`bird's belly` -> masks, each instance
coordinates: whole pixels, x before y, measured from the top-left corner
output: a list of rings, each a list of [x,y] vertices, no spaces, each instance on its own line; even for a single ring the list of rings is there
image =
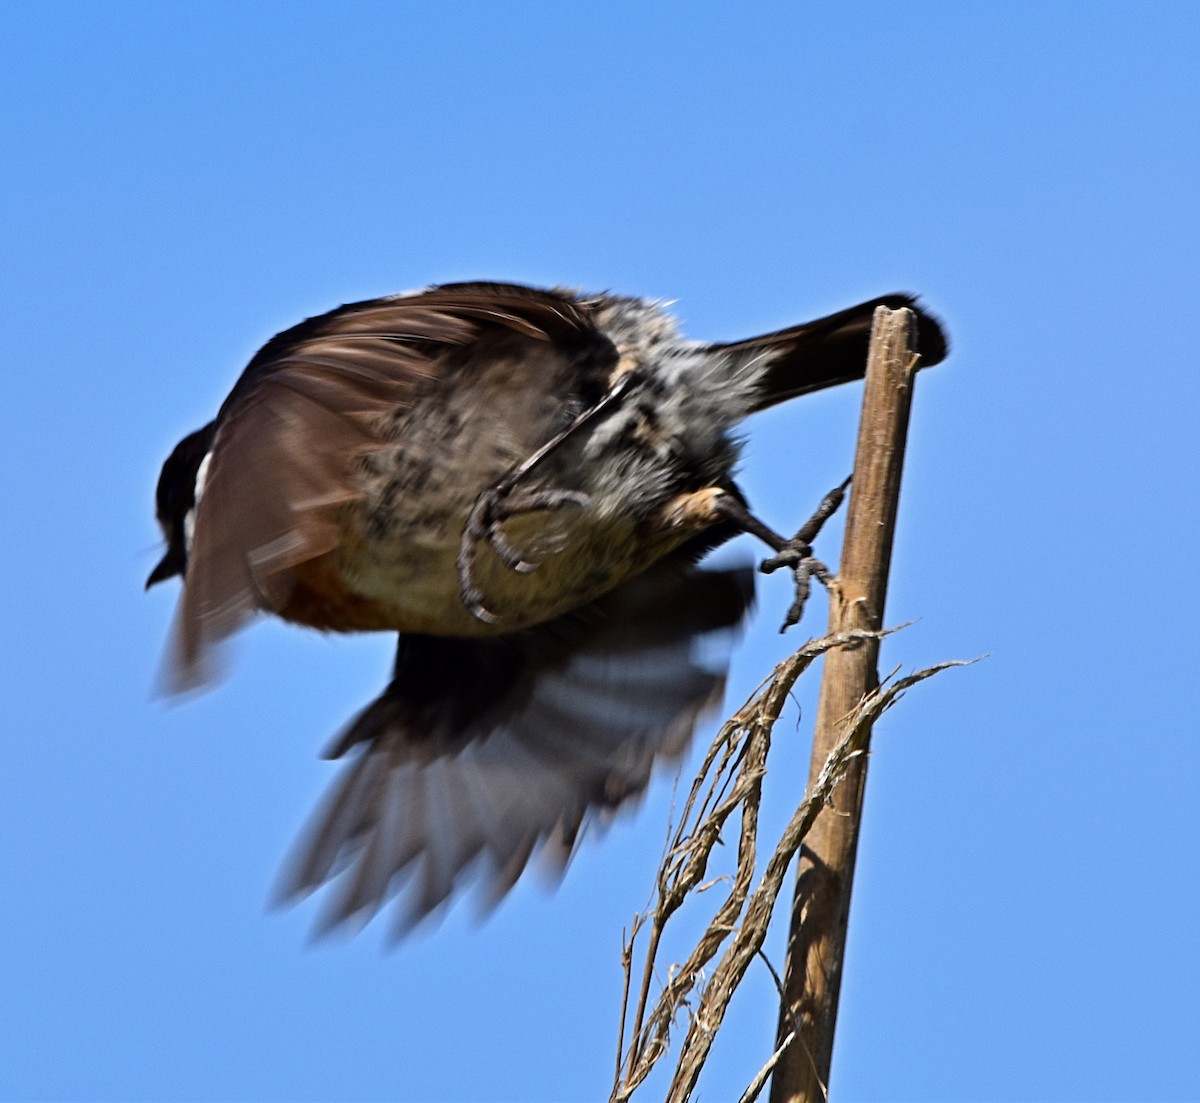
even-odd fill
[[[472,636],[503,634],[543,623],[590,602],[645,567],[664,550],[646,544],[633,520],[599,519],[584,509],[569,507],[511,518],[503,527],[504,536],[535,568],[525,574],[502,561],[484,539],[477,542],[470,575],[488,615],[480,616],[467,607],[463,597],[463,578],[459,563],[460,537],[464,521],[445,530],[406,526],[390,530],[384,540],[361,530],[337,552],[338,572],[367,615],[363,627],[439,635]]]
[[[519,511],[499,524],[498,535],[535,569],[521,572],[502,560],[485,537],[472,542],[469,570],[459,567],[463,532],[481,494],[499,485],[546,440],[555,420],[543,411],[531,432],[519,410],[504,412],[499,391],[491,404],[474,395],[459,402],[428,403],[410,412],[394,432],[398,443],[365,458],[361,473],[361,497],[344,508],[340,545],[318,567],[302,566],[287,618],[337,630],[386,630],[448,636],[500,635],[546,622],[589,603],[641,571],[692,535],[687,527],[664,526],[659,514],[681,488],[673,454],[689,451],[682,438],[673,450],[638,420],[637,407],[619,411],[564,445],[514,486],[510,505],[548,493],[560,497],[557,507]],[[467,582],[486,613],[479,616],[463,598]],[[555,399],[551,410],[561,419],[561,400]],[[534,401],[525,395],[517,405],[522,409]]]

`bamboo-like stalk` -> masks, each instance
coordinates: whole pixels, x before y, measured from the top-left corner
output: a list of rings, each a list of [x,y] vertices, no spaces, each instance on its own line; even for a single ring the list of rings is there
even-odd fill
[[[814,1103],[826,1099],[867,770],[867,755],[861,754],[851,763],[831,806],[819,813],[801,848],[794,895],[778,1035],[779,1044],[796,1035],[778,1058],[772,1080],[771,1103]],[[830,634],[840,636],[857,630],[875,634],[882,626],[917,354],[915,318],[910,311],[880,308],[875,313],[841,563],[830,601]],[[832,650],[826,657],[815,728],[808,785],[811,790],[859,704],[878,687],[879,637],[869,635],[857,648]]]

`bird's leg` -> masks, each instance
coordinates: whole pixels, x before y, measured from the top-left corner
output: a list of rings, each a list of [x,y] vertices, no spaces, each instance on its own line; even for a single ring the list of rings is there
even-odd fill
[[[515,516],[538,511],[558,509],[568,505],[586,506],[590,500],[587,494],[571,490],[541,489],[516,493],[516,485],[573,436],[615,405],[641,378],[637,371],[627,371],[620,375],[598,401],[574,417],[570,423],[500,479],[480,493],[464,525],[457,559],[461,600],[476,618],[493,624],[499,619],[483,605],[483,595],[473,577],[478,543],[486,542],[505,565],[521,574],[537,570],[538,564],[529,560],[507,540],[499,526]]]
[[[814,513],[791,539],[784,538],[752,515],[744,502],[730,494],[722,494],[715,504],[716,510],[726,519],[742,530],[762,540],[777,553],[760,564],[760,572],[769,573],[781,568],[788,568],[793,571],[796,589],[795,598],[781,627],[781,633],[798,622],[811,589],[811,579],[815,578],[828,588],[833,578],[832,573],[825,564],[813,555],[812,543],[825,523],[841,505],[852,478],[848,478],[826,495]]]

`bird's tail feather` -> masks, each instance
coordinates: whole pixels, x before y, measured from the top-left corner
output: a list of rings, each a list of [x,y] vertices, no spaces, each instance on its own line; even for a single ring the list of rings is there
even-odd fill
[[[908,308],[916,314],[920,365],[926,367],[939,363],[947,355],[948,343],[943,328],[937,319],[923,310],[914,296],[904,293],[894,293],[865,302],[820,319],[779,331],[716,347],[734,358],[734,369],[738,370],[763,357],[768,361],[762,377],[754,410],[761,410],[796,396],[862,378],[865,372],[872,322],[876,308],[883,306],[893,309]]]

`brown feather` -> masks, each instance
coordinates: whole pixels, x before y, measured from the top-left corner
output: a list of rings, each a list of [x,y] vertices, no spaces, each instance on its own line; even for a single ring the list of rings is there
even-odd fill
[[[340,511],[362,496],[354,473],[360,458],[386,443],[383,435],[390,418],[411,405],[416,395],[451,368],[491,363],[489,357],[469,355],[480,342],[508,335],[558,346],[587,373],[589,354],[599,340],[584,310],[564,294],[488,284],[445,285],[422,294],[351,304],[277,335],[255,356],[221,409],[196,523],[178,624],[172,689],[190,688],[206,680],[205,649],[235,631],[257,608],[287,614],[298,579],[315,573],[303,567],[336,550],[341,542]],[[313,624],[323,599],[319,589],[291,604],[297,620]],[[372,627],[362,611],[349,610],[350,622],[324,627]]]

